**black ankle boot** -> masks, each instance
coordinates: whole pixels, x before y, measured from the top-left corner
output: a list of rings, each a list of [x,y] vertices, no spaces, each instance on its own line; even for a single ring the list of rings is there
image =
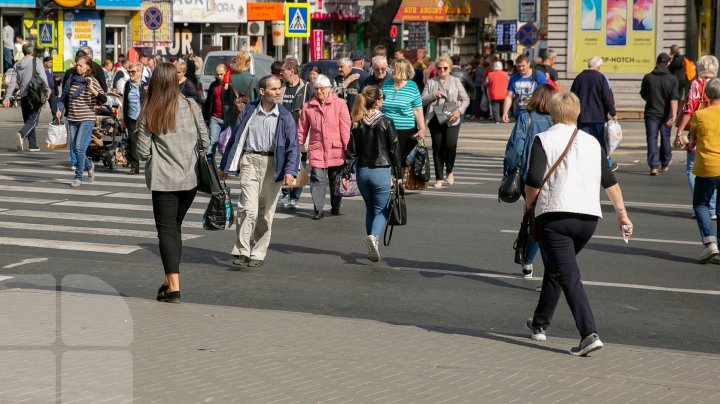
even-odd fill
[[[168,292],[166,291],[162,297],[163,298],[157,299],[160,301],[170,303],[180,303],[180,301],[181,295],[179,290],[172,292]]]
[[[157,292],[157,300],[160,301],[164,296],[168,288],[168,285],[163,283]]]

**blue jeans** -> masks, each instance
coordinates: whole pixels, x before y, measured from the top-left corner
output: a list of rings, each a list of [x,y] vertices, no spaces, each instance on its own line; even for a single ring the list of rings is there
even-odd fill
[[[708,178],[700,177],[696,177],[693,195],[693,208],[702,238],[702,242],[705,244],[712,242],[717,242],[717,237],[712,235],[712,221],[710,218],[710,209],[709,211],[710,200],[720,187],[720,177],[712,177]],[[716,204],[715,214],[720,213],[717,209]],[[717,230],[720,231],[720,226]]]
[[[664,124],[667,121],[660,118],[645,116],[646,137],[648,150],[647,153],[647,163],[651,169],[669,166],[672,159],[672,146],[670,138],[671,134],[671,127]],[[658,151],[658,131],[660,134],[660,147]]]
[[[388,204],[390,196],[391,180],[391,171],[390,167],[385,167],[373,168],[366,167],[357,169],[357,184],[366,206],[366,213],[365,222],[367,235],[379,236],[383,232],[388,215]]]
[[[215,154],[217,149],[217,143],[221,132],[224,128],[224,123],[223,119],[215,117],[211,117],[209,125],[209,143],[210,141],[209,149],[210,153]]]
[[[3,45],[3,61],[4,67],[3,71],[7,71],[9,69],[13,67],[13,49],[9,48],[5,48]]]
[[[86,151],[89,145],[91,138],[94,125],[94,121],[88,121],[68,121],[68,127],[69,137],[72,141],[71,146],[75,153],[77,160],[75,174],[74,178],[82,180],[84,170],[90,170],[93,166],[91,161],[86,155]]]
[[[582,124],[578,123],[578,128],[583,131],[591,135],[597,139],[600,144],[601,148],[607,153],[607,148],[605,138],[605,125],[602,121],[601,123],[586,123]],[[612,166],[612,159],[608,154],[607,158],[609,166]]]
[[[686,172],[692,196],[694,196],[694,189],[696,176],[694,175],[693,170],[696,156],[695,151],[687,153]],[[716,208],[716,204],[717,192],[714,192],[710,201],[709,208],[710,212],[715,212]]]

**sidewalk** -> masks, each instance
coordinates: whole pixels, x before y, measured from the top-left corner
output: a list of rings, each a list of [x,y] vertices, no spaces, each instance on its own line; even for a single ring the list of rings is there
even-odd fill
[[[63,289],[75,292],[55,292],[50,277],[46,291],[11,278],[3,283],[13,289],[0,291],[0,306],[5,308],[0,317],[0,402],[54,402],[57,392],[62,392],[59,402],[154,402],[323,403],[368,402],[465,403],[628,402],[653,403],[669,402],[720,403],[720,356],[608,344],[590,357],[576,358],[565,352],[578,341],[552,338],[543,343],[532,342],[522,331],[523,312],[518,314],[518,334],[509,336],[464,329],[467,335],[430,331],[420,327],[394,325],[371,321],[328,317],[299,313],[210,306],[185,303],[175,305],[140,299],[119,297],[95,278],[80,276],[64,278]]]

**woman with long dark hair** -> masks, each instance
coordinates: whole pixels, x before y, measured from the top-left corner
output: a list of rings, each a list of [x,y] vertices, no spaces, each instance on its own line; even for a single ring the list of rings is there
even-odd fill
[[[365,226],[367,235],[364,240],[368,250],[368,259],[374,262],[379,260],[378,240],[388,218],[388,204],[390,195],[391,177],[394,171],[397,181],[402,182],[402,176],[397,133],[392,120],[383,115],[381,111],[384,96],[379,87],[370,85],[364,88],[356,98],[351,115],[352,127],[343,170],[342,187],[348,188],[350,174],[354,165],[357,173],[357,184],[366,206]]]
[[[165,274],[165,281],[158,290],[157,301],[180,303],[179,271],[182,248],[181,228],[183,220],[194,199],[198,182],[198,157],[196,153],[196,145],[199,135],[205,148],[209,145],[208,130],[204,123],[201,110],[194,100],[183,97],[180,92],[176,67],[169,63],[159,63],[153,72],[138,122],[138,139],[137,150],[139,158],[146,161],[145,173],[147,186],[152,193],[153,209],[159,242],[160,252]]]
[[[88,177],[87,182],[92,182],[95,174],[94,165],[85,154],[90,142],[96,118],[95,105],[106,102],[107,98],[103,91],[100,83],[93,77],[96,73],[92,59],[84,54],[77,59],[74,74],[70,75],[65,85],[59,106],[59,109],[56,113],[56,118],[60,119],[63,110],[67,119],[68,131],[68,138],[75,153],[76,157],[75,175],[71,184],[72,188],[81,186],[83,181],[83,171],[88,170]]]

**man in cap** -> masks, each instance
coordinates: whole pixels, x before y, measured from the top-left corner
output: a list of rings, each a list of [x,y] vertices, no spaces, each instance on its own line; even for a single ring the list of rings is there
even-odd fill
[[[353,50],[350,54],[350,58],[352,62],[352,69],[351,73],[357,73],[361,76],[358,81],[362,87],[362,84],[369,75],[369,74],[365,69],[365,58],[363,52],[359,50]]]

